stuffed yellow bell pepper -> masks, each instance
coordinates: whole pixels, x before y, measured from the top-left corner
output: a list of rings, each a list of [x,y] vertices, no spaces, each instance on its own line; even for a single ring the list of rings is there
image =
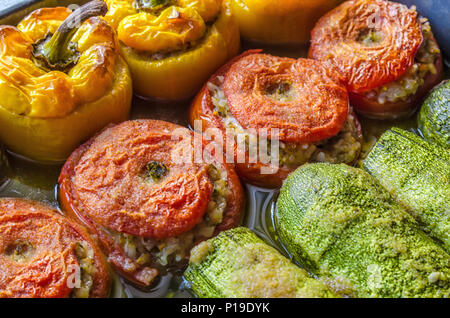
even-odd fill
[[[176,100],[188,98],[196,92],[216,69],[239,52],[240,41],[238,25],[231,13],[227,1],[217,0],[106,0],[109,10],[105,17],[116,29],[121,44],[122,54],[129,65],[133,80],[133,85],[136,93],[142,96],[166,100]]]
[[[241,0],[230,0],[232,11],[238,20],[242,38],[248,40],[270,44],[303,44],[308,42],[310,38],[310,32],[319,18],[344,0]]]
[[[113,29],[98,15],[104,15],[108,9],[103,1],[93,1],[72,12],[64,7],[38,9],[33,12],[18,24],[17,28],[12,26],[0,26],[0,138],[11,151],[38,161],[62,161],[82,142],[109,123],[122,121],[127,118],[131,104],[132,90],[131,76],[125,61],[121,58],[118,42]]]

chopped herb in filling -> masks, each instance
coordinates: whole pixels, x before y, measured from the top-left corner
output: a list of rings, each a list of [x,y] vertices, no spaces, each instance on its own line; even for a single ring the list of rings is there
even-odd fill
[[[283,82],[282,83],[278,83],[274,85],[269,86],[265,91],[266,95],[274,100],[282,102],[287,102],[295,100],[297,97],[296,91],[292,85],[291,83]]]
[[[22,240],[17,240],[12,244],[8,246],[5,250],[5,254],[7,255],[16,262],[21,263],[23,263],[27,261],[31,256],[34,250],[33,246],[30,242]]]
[[[366,46],[373,46],[377,45],[382,42],[384,38],[384,34],[382,31],[374,29],[366,29],[361,32],[357,41]]]
[[[424,83],[427,75],[436,73],[435,62],[440,53],[439,47],[437,45],[432,39],[432,33],[430,25],[427,19],[421,18],[423,38],[423,43],[415,57],[415,62],[405,75],[393,82],[381,87],[365,93],[367,98],[378,101],[378,103],[382,104],[389,102],[406,101],[411,96],[415,94]]]
[[[83,241],[84,242],[77,242],[75,246],[75,252],[80,269],[80,287],[75,287],[72,293],[72,297],[77,298],[89,298],[92,287],[94,282],[93,279],[95,271],[94,258],[94,252],[87,242]]]
[[[150,178],[155,182],[161,180],[162,177],[166,174],[168,170],[167,166],[162,163],[154,161],[147,163],[147,173]]]
[[[130,258],[134,260],[141,266],[168,266],[175,265],[185,260],[194,244],[200,240],[208,239],[212,237],[217,226],[222,222],[224,213],[227,206],[227,199],[229,192],[226,171],[214,165],[210,165],[208,171],[209,177],[213,186],[212,196],[202,220],[194,229],[177,237],[162,239],[145,238],[122,233],[107,228],[107,230]]]

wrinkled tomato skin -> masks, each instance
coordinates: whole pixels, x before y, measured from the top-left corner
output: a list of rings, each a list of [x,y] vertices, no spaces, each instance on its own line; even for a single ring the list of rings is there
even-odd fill
[[[281,187],[283,181],[289,174],[295,170],[282,167],[279,168],[275,174],[261,174],[261,169],[265,168],[269,168],[269,166],[260,162],[254,163],[248,163],[247,157],[246,163],[234,163],[234,166],[240,178],[244,181],[260,187],[269,188],[277,188]],[[210,103],[210,97],[208,88],[205,86],[195,98],[191,104],[190,113],[190,122],[193,127],[195,120],[201,120],[203,131],[210,129],[214,129],[219,128],[225,135],[225,128],[220,119],[216,116],[214,116]],[[236,156],[236,148],[235,147],[234,152]],[[219,142],[225,142],[225,138],[224,140]]]
[[[309,57],[321,60],[333,66],[344,78],[348,89],[351,104],[360,115],[375,119],[394,119],[407,117],[414,114],[420,103],[429,90],[443,79],[443,68],[442,57],[440,53],[435,62],[436,74],[427,74],[422,85],[416,93],[403,100],[392,102],[379,103],[376,98],[370,99],[365,96],[368,91],[379,88],[400,79],[412,66],[415,62],[415,57],[423,42],[423,36],[417,12],[408,8],[402,4],[378,0],[353,0],[344,3],[327,14],[319,20],[312,32],[312,44],[309,50]],[[372,47],[358,43],[357,36],[358,32],[367,28],[366,24],[371,20],[366,18],[373,8],[378,8],[380,13],[381,29],[384,33],[384,38],[378,43]],[[390,21],[384,25],[383,21]],[[433,36],[432,41],[436,42]]]
[[[328,63],[336,68],[344,78],[349,92],[354,93],[363,93],[390,83],[400,78],[410,69],[414,62],[414,58],[423,41],[423,37],[418,18],[417,12],[409,9],[404,5],[392,2],[379,0],[356,0],[345,2],[322,17],[317,23],[311,34],[312,39],[309,51],[309,57]],[[385,37],[373,46],[368,46],[358,42],[361,32],[372,29],[381,30]],[[378,16],[381,26],[371,26]]]
[[[340,83],[335,74],[318,61],[303,58],[297,59],[273,56],[266,54],[251,54],[243,57],[231,65],[225,75],[222,87],[227,100],[230,111],[244,129],[268,130],[267,137],[272,138],[272,128],[279,131],[278,137],[280,141],[299,144],[311,143],[333,137],[343,128],[348,114],[348,94],[344,85]],[[268,91],[284,83],[289,95],[296,96],[285,100],[275,99],[268,95]]]
[[[245,163],[240,163],[234,162],[234,166],[239,177],[244,181],[259,186],[267,188],[276,188],[281,187],[283,181],[294,169],[289,169],[280,167],[276,173],[264,175],[260,173],[262,168],[269,168],[269,166],[260,162],[254,163],[248,163],[247,159]],[[206,83],[201,90],[196,96],[193,101],[190,108],[189,116],[191,127],[194,127],[194,122],[198,120],[201,121],[203,132],[208,129],[214,129],[219,128],[225,138],[226,129],[219,117],[213,114],[213,108],[211,104],[211,97]],[[250,50],[236,57],[220,68],[211,78],[212,79],[218,76],[223,76],[232,64],[241,58],[248,55],[260,53],[262,50]],[[227,141],[225,139],[220,141],[223,145]],[[236,156],[237,148],[234,148],[234,156]]]
[[[272,189],[281,187],[288,175],[296,169],[283,166],[276,167],[258,161],[254,163],[249,162],[248,154],[246,154],[246,159],[244,163],[239,163],[236,159],[238,150],[234,144],[234,156],[235,160],[234,165],[236,171],[241,179],[246,182],[260,187]],[[194,99],[190,107],[189,118],[191,127],[195,127],[195,121],[200,121],[203,132],[208,129],[219,129],[224,137],[224,139],[218,142],[225,145],[226,128],[219,116],[214,115],[213,111],[214,107],[211,100],[209,89],[206,83],[200,92]],[[210,78],[209,82],[214,82],[214,79],[219,76],[224,76],[234,63],[244,57],[254,54],[261,53],[261,50],[250,50],[235,58],[230,61],[221,68]],[[355,114],[351,110],[354,116],[356,126],[358,131],[359,139],[362,140],[362,130]],[[273,169],[274,173],[268,174],[261,174],[262,169]]]
[[[52,298],[63,298],[70,297],[71,290],[68,285],[71,273],[70,265],[78,265],[73,247],[76,242],[85,241],[93,251],[93,258],[95,269],[92,288],[89,297],[98,298],[108,297],[111,283],[108,267],[104,256],[93,239],[85,228],[79,224],[61,215],[51,207],[38,202],[25,199],[9,198],[0,198],[0,228],[10,228],[1,236],[0,244],[4,249],[4,240],[10,241],[15,227],[25,229],[16,235],[18,240],[25,240],[31,243],[34,249],[28,261],[17,266],[18,271],[14,276],[14,281],[20,285],[1,286],[4,282],[0,274],[0,297],[21,297]],[[10,261],[5,260],[4,256],[0,255],[1,270],[15,271]],[[58,264],[64,259],[63,267],[67,269],[67,273],[58,272]],[[61,277],[61,284],[51,283],[56,277]],[[33,233],[29,227],[37,226],[40,230]],[[22,286],[28,286],[25,290]],[[4,220],[8,220],[5,225]],[[56,250],[57,246],[61,250]]]
[[[280,167],[272,167],[276,172],[272,174],[261,174],[261,169],[271,169],[270,165],[259,162],[255,163],[249,163],[247,158],[246,163],[234,163],[234,166],[240,178],[245,182],[261,187],[271,189],[280,188],[289,174],[296,170],[296,168]],[[209,101],[210,97],[208,88],[204,87],[192,102],[190,110],[190,122],[192,126],[195,120],[201,120],[203,130],[210,129],[216,129],[218,128],[225,133],[225,128],[219,118],[214,115]],[[359,140],[362,140],[362,129],[356,115],[352,109],[353,115],[358,132]]]
[[[75,174],[75,168],[82,157],[89,149],[95,140],[96,135],[88,141],[73,152],[63,167],[59,179],[59,199],[62,207],[71,217],[85,224],[90,232],[97,237],[98,237],[102,248],[112,266],[126,279],[137,286],[148,286],[152,283],[144,282],[141,277],[144,272],[153,276],[152,280],[156,278],[159,270],[147,267],[143,267],[139,265],[125,253],[123,249],[114,241],[115,240],[85,213],[83,207],[74,195],[74,191],[72,179]],[[229,194],[227,200],[227,208],[224,213],[223,220],[216,228],[214,235],[220,232],[237,226],[241,223],[245,204],[245,198],[243,189],[238,177],[232,166],[226,163],[223,157],[220,162],[225,163],[221,166],[227,171],[227,177]],[[160,122],[170,128],[181,128],[187,130],[186,128],[169,123]],[[137,269],[132,271],[126,269],[132,263]],[[219,154],[213,154],[218,158]],[[205,142],[204,146],[208,145]],[[97,136],[102,133],[101,131]]]
[[[166,122],[151,120],[133,120],[106,129],[95,138],[93,142],[80,159],[74,169],[74,174],[71,181],[75,196],[82,206],[85,212],[96,224],[118,232],[148,238],[162,239],[178,236],[192,229],[201,219],[207,208],[212,192],[212,185],[208,175],[208,164],[204,162],[198,163],[187,157],[179,162],[175,162],[175,156],[182,155],[179,151],[193,146],[189,130],[181,128],[188,138],[176,139],[179,126]],[[148,162],[160,162],[166,165],[168,171],[164,176],[164,182],[153,182],[145,176]]]
[[[386,119],[388,120],[408,117],[415,113],[422,101],[431,89],[443,80],[443,63],[442,58],[440,55],[435,62],[436,73],[434,74],[429,73],[425,78],[424,84],[420,86],[417,92],[404,101],[392,102],[386,102],[383,104],[378,103],[378,101],[368,98],[362,94],[349,93],[351,105],[362,115],[369,118],[382,120]]]

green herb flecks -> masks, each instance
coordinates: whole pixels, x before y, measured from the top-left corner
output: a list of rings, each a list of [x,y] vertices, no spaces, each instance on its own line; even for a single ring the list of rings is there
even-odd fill
[[[168,171],[168,167],[162,163],[154,161],[147,163],[147,169],[148,175],[152,180],[156,182],[161,180],[161,179]]]

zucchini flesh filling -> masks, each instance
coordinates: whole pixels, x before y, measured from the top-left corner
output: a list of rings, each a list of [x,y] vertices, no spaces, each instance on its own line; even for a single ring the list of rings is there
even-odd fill
[[[191,230],[177,237],[161,239],[146,238],[118,232],[111,229],[106,230],[121,247],[128,256],[141,266],[171,266],[180,263],[185,260],[194,244],[200,240],[204,240],[212,237],[217,226],[222,222],[227,205],[228,190],[227,171],[211,164],[208,170],[208,174],[213,186],[212,196],[202,220]],[[137,268],[130,268],[131,271]]]
[[[435,62],[441,52],[435,41],[432,40],[432,33],[430,25],[426,18],[421,18],[420,21],[422,25],[423,42],[418,52],[415,57],[415,62],[408,72],[399,79],[391,83],[365,93],[366,97],[372,100],[376,100],[379,104],[383,104],[389,102],[406,101],[411,96],[415,94],[424,83],[426,77],[429,73],[436,74]]]
[[[358,132],[353,114],[349,114],[342,130],[334,137],[314,143],[308,144],[299,144],[279,142],[279,162],[281,166],[291,168],[296,167],[309,162],[349,163],[354,161],[361,147],[361,142],[359,141]],[[220,116],[225,127],[228,133],[244,135],[245,145],[246,152],[257,154],[257,149],[250,148],[258,146],[258,136],[247,132],[230,112],[225,94],[221,86],[224,80],[224,76],[216,76],[216,83],[208,82],[208,87],[214,107],[213,111],[215,116]],[[267,140],[267,147],[268,155],[271,156],[271,141]]]

